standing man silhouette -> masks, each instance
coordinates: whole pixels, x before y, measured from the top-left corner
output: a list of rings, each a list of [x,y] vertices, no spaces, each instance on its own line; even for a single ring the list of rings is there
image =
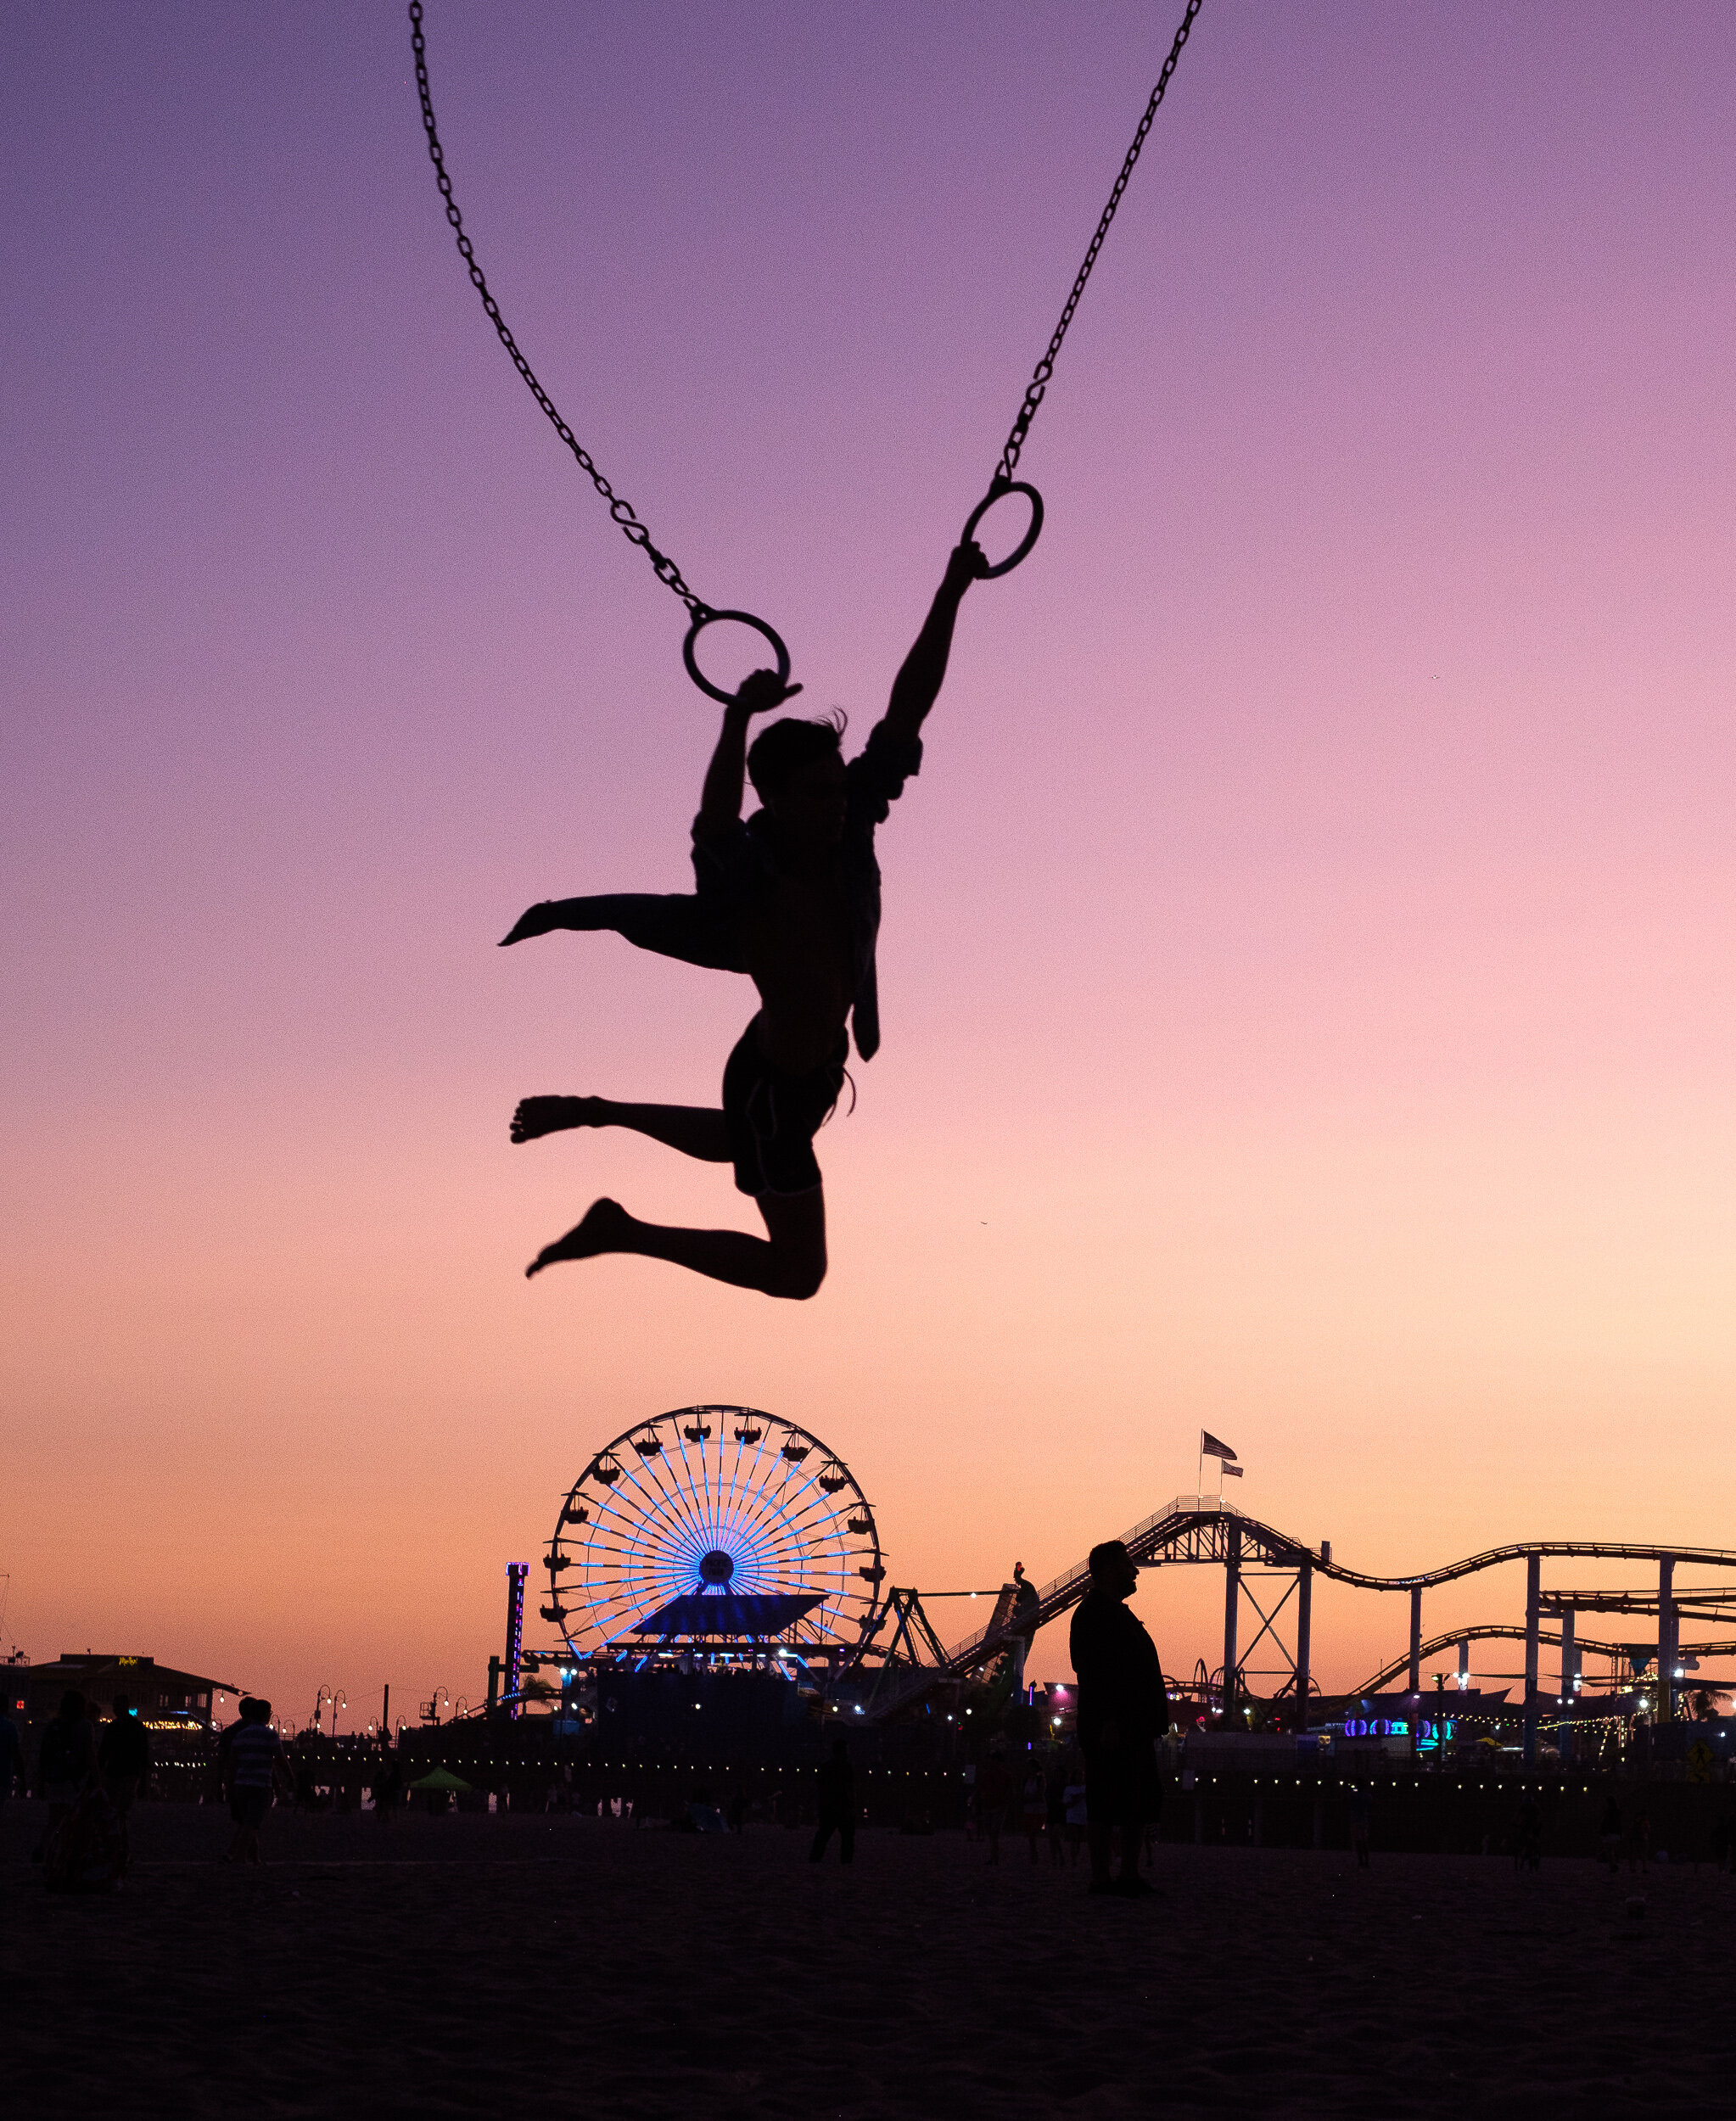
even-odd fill
[[[1123,1542],[1113,1540],[1095,1546],[1088,1558],[1091,1587],[1074,1613],[1070,1632],[1071,1658],[1078,1682],[1078,1738],[1084,1759],[1092,1894],[1145,1896],[1154,1889],[1139,1875],[1139,1861],[1143,1827],[1158,1817],[1163,1792],[1155,1745],[1169,1727],[1168,1699],[1157,1652],[1146,1629],[1125,1603],[1137,1586],[1137,1569]],[[1111,1877],[1112,1842],[1118,1828],[1121,1850],[1120,1872]]]
[[[854,1794],[854,1771],[844,1738],[833,1740],[831,1759],[818,1769],[819,1797],[817,1828],[809,1852],[809,1862],[820,1863],[833,1832],[838,1834],[841,1864],[853,1863],[856,1814]]]

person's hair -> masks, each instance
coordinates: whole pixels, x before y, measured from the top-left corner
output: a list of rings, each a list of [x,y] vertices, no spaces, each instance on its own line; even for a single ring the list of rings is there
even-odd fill
[[[83,1718],[86,1708],[86,1698],[81,1691],[69,1689],[63,1693],[59,1710],[60,1717],[71,1721]]]
[[[754,741],[747,754],[747,771],[757,794],[764,803],[794,773],[817,759],[839,753],[848,717],[837,709],[831,717],[817,719],[787,718],[770,725]]]
[[[1119,1540],[1111,1540],[1098,1544],[1092,1548],[1088,1556],[1088,1570],[1095,1578],[1113,1560],[1126,1562],[1128,1559],[1125,1542]]]
[[[246,1697],[239,1703],[239,1714],[242,1720],[248,1721],[268,1721],[272,1710],[270,1702],[256,1698]]]

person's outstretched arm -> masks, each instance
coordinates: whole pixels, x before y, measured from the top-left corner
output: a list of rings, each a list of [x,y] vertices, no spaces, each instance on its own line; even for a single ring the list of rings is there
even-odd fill
[[[704,779],[700,809],[692,829],[697,842],[720,837],[740,821],[745,773],[748,730],[753,716],[775,708],[802,690],[801,686],[784,686],[774,672],[761,670],[752,673],[725,706],[722,728]]]
[[[986,572],[986,562],[978,546],[968,541],[954,549],[926,621],[894,680],[887,712],[881,725],[899,742],[912,742],[919,737],[922,724],[938,698],[946,671],[958,609],[968,585]]]
[[[693,901],[638,894],[607,894],[540,903],[526,910],[502,940],[501,948],[566,928],[585,932],[613,928],[638,946],[721,969],[741,969],[710,948],[694,944],[681,918]],[[784,687],[773,672],[759,671],[749,675],[725,708],[724,725],[706,775],[700,812],[694,826],[696,838],[715,837],[740,819],[745,765],[747,728],[753,716],[774,708],[802,691],[800,685]]]

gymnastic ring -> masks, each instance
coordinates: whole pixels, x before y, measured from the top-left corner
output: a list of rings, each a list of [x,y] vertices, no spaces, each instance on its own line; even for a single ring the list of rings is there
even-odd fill
[[[767,622],[743,610],[707,610],[696,616],[683,643],[683,658],[687,671],[694,684],[714,700],[728,703],[736,697],[712,683],[701,671],[697,663],[696,645],[698,635],[708,625],[726,620],[742,624],[759,633],[770,646],[776,658],[778,681],[787,686],[792,668],[789,652],[781,636]]]
[[[983,515],[999,501],[1014,492],[1027,495],[1032,506],[1031,519],[1023,540],[1010,556],[998,564],[986,568],[983,579],[996,579],[1016,568],[1031,552],[1042,530],[1044,510],[1042,497],[1034,486],[1022,481],[1006,481],[997,478],[971,514],[961,535],[960,543],[971,541]]]

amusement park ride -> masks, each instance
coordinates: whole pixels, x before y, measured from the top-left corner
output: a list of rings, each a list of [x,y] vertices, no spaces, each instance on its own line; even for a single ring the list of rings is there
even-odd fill
[[[597,1451],[563,1497],[543,1563],[550,1589],[540,1616],[560,1633],[561,1648],[522,1653],[523,1668],[557,1667],[569,1683],[584,1673],[698,1665],[778,1673],[875,1723],[917,1710],[938,1692],[988,1671],[1082,1598],[1090,1579],[1080,1561],[1011,1610],[1011,1587],[1004,1587],[986,1626],[947,1647],[914,1588],[889,1586],[874,1513],[848,1466],[809,1430],[752,1408],[721,1405],[684,1407],[636,1425]],[[1257,1520],[1218,1495],[1180,1495],[1122,1536],[1142,1568],[1207,1564],[1224,1570],[1223,1663],[1177,1689],[1224,1720],[1256,1698],[1252,1681],[1275,1681],[1264,1698],[1301,1727],[1319,1689],[1312,1672],[1312,1606],[1315,1578],[1409,1597],[1409,1648],[1351,1693],[1422,1695],[1425,1665],[1456,1648],[1458,1688],[1467,1686],[1471,1641],[1506,1638],[1524,1643],[1522,1726],[1525,1760],[1536,1759],[1540,1717],[1573,1704],[1586,1654],[1608,1656],[1632,1676],[1649,1675],[1646,1709],[1660,1722],[1674,1716],[1677,1687],[1702,1657],[1736,1655],[1736,1639],[1683,1643],[1682,1624],[1736,1626],[1736,1552],[1596,1542],[1516,1542],[1416,1575],[1376,1577],[1334,1561],[1330,1542],[1308,1545]],[[1494,1623],[1424,1638],[1424,1593],[1490,1569],[1525,1564],[1525,1624]],[[1569,1559],[1655,1567],[1657,1590],[1544,1587],[1544,1561]],[[524,1564],[510,1565],[507,1657],[492,1661],[490,1706],[518,1711]],[[1581,1612],[1655,1618],[1653,1639],[1640,1644],[1587,1640],[1576,1633]],[[1543,1648],[1560,1651],[1560,1693],[1552,1699],[1540,1686]],[[1715,1571],[1722,1585],[1677,1589],[1677,1567]]]

